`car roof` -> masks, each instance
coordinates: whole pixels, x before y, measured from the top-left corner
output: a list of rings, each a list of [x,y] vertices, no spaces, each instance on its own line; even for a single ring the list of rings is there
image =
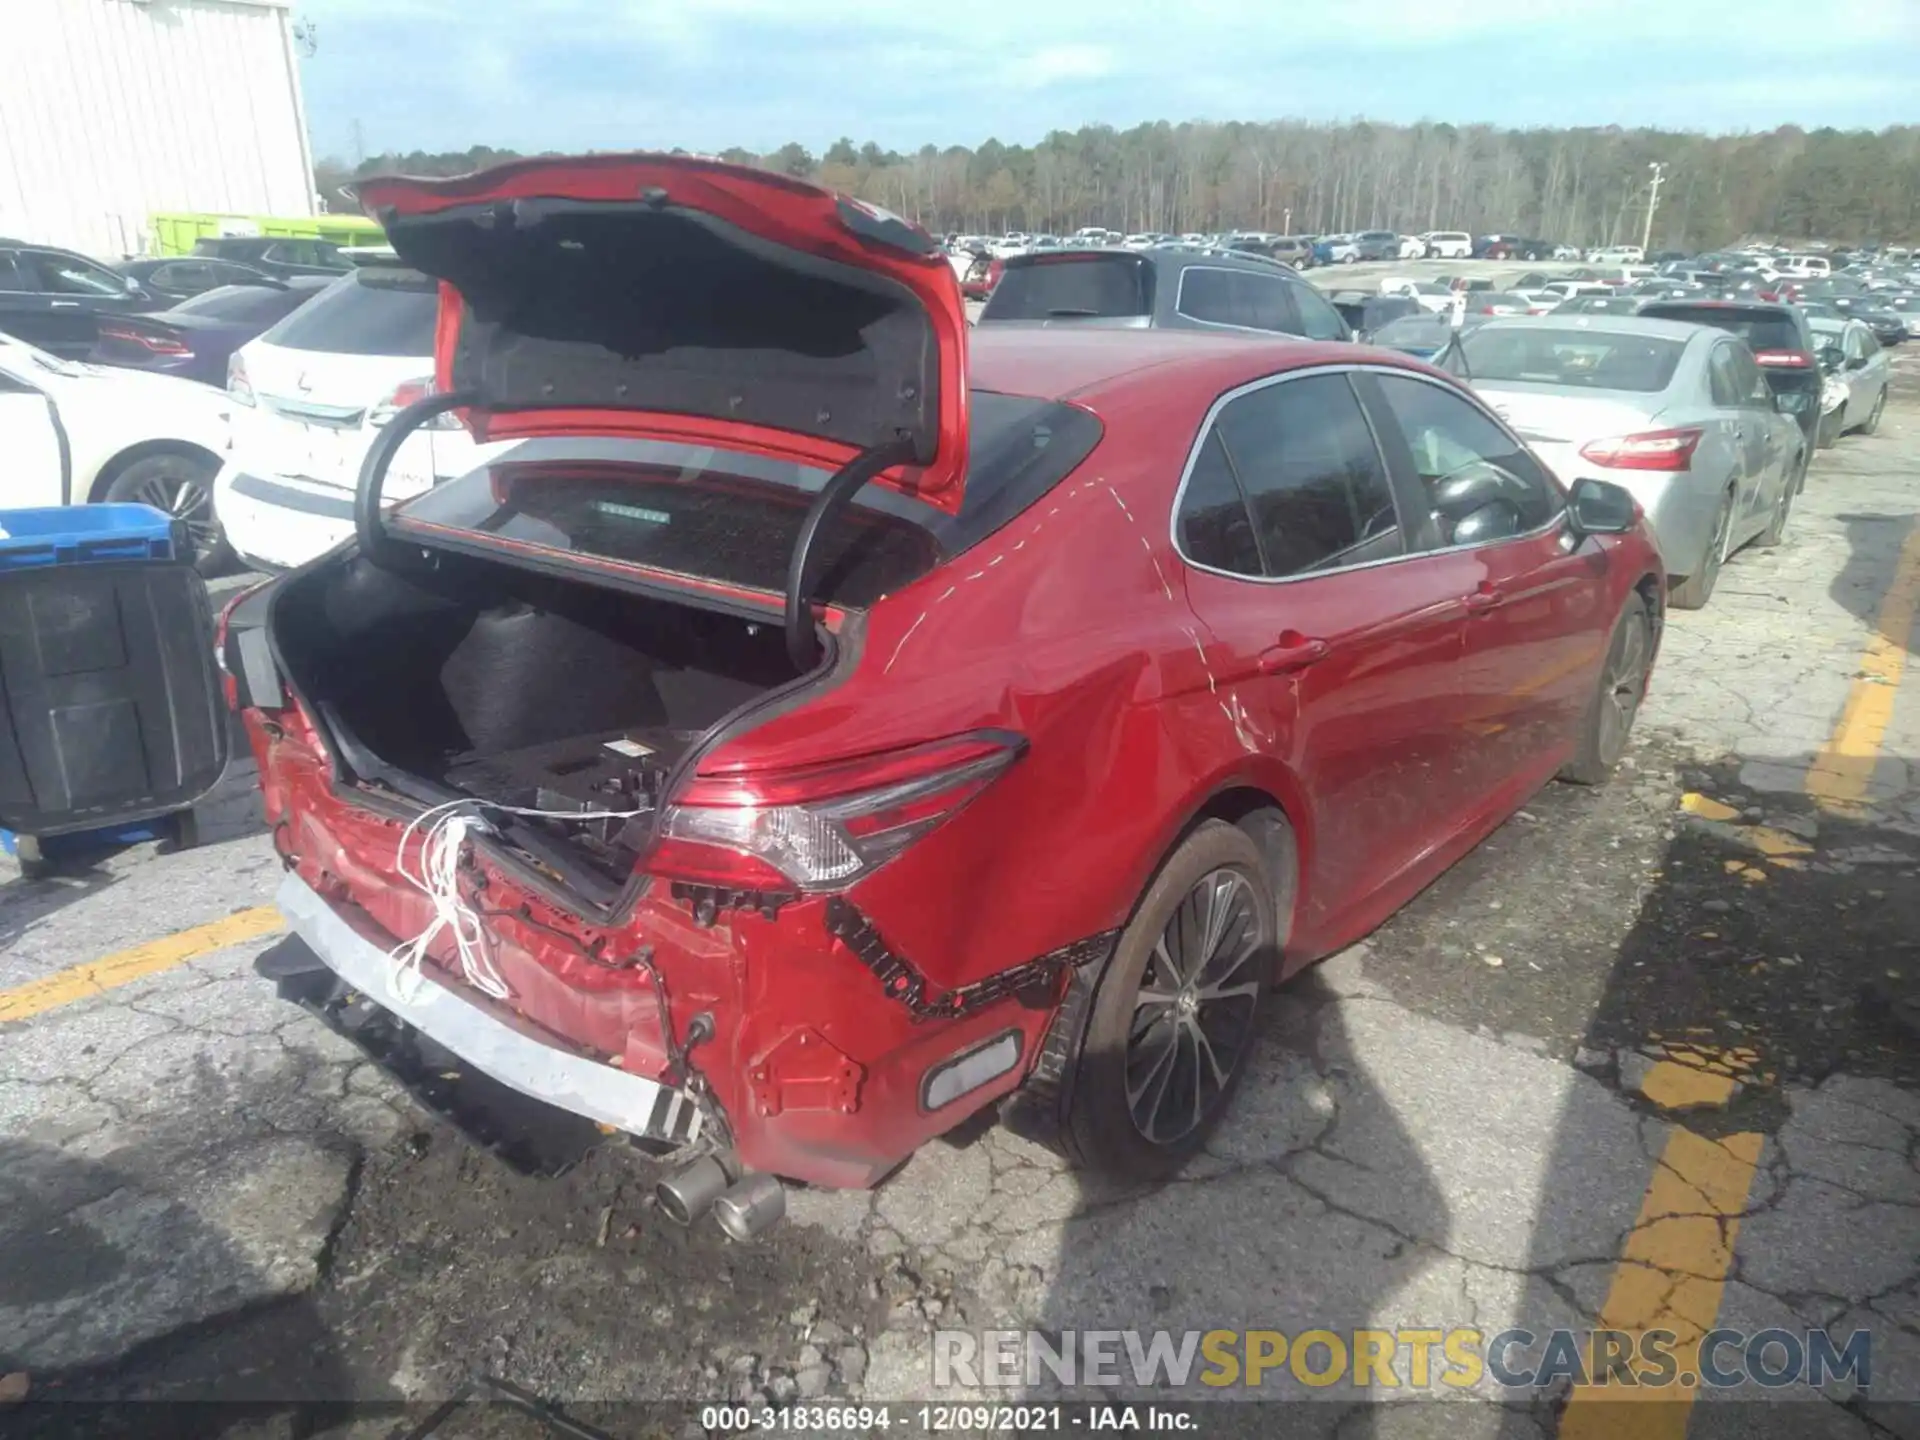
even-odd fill
[[[1674,307],[1749,315],[1761,314],[1791,319],[1794,315],[1794,307],[1782,303],[1756,300],[1749,301],[1684,296],[1662,299],[1650,299],[1643,309],[1656,310]]]
[[[1573,328],[1605,333],[1670,339],[1685,342],[1696,338],[1705,328],[1686,322],[1646,318],[1636,315],[1616,315],[1584,311],[1582,320],[1573,326],[1550,315],[1535,317],[1502,317],[1489,320],[1483,328],[1526,328],[1546,330]]]
[[[1373,347],[1329,341],[1313,341],[1278,335],[1223,334],[1171,328],[1110,329],[1067,326],[1048,328],[1013,325],[975,327],[970,338],[970,383],[977,389],[1052,399],[1093,399],[1153,369],[1178,364],[1196,389],[1209,397],[1266,375],[1323,364],[1364,362],[1417,370],[1422,368]]]

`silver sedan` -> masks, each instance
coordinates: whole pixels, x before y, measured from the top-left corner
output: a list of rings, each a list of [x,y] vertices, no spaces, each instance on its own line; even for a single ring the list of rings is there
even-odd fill
[[[1595,314],[1491,319],[1461,339],[1462,360],[1471,383],[1566,485],[1586,476],[1610,480],[1632,491],[1650,523],[1670,575],[1672,605],[1697,609],[1708,601],[1725,559],[1749,542],[1778,545],[1808,456],[1805,436],[1791,417],[1777,410],[1766,378],[1745,343],[1726,332],[1695,325],[1627,316]]]

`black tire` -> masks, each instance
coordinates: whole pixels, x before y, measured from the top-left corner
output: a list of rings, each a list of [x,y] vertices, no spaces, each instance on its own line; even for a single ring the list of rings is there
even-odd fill
[[[1636,592],[1628,601],[1619,618],[1582,728],[1575,756],[1559,771],[1562,780],[1594,786],[1608,780],[1625,751],[1632,724],[1645,695],[1653,651],[1653,626],[1648,601]]]
[[[1868,417],[1859,428],[1859,433],[1863,435],[1871,435],[1876,432],[1884,411],[1888,390],[1883,386]]]
[[[1669,602],[1674,609],[1699,610],[1708,603],[1726,559],[1730,538],[1734,500],[1729,491],[1723,498],[1712,536],[1695,571],[1670,589]]]
[[[1244,828],[1210,819],[1192,831],[1160,868],[1103,970],[1077,1058],[1072,1100],[1062,1137],[1071,1158],[1080,1166],[1130,1180],[1157,1180],[1172,1175],[1200,1150],[1237,1090],[1255,1041],[1260,1007],[1278,964],[1280,943],[1272,876],[1268,861]],[[1209,902],[1230,906],[1228,924],[1184,980],[1175,951],[1199,952],[1208,941],[1205,911]],[[1291,832],[1275,814],[1275,843],[1283,859],[1289,917],[1294,849]],[[1208,979],[1223,994],[1203,1003],[1195,982]]]
[[[185,521],[194,546],[194,569],[203,576],[219,575],[232,563],[233,555],[218,521],[213,502],[213,482],[218,472],[218,462],[185,454],[173,453],[145,457],[125,467],[114,477],[101,498],[106,501],[145,503]]]
[[[1783,541],[1792,506],[1804,469],[1804,464],[1797,474],[1785,481],[1766,529],[1753,543],[1759,548],[1777,548]]]

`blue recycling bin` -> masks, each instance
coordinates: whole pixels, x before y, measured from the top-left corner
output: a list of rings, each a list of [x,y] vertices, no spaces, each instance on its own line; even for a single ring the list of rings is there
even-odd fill
[[[213,617],[204,583],[192,568],[192,546],[184,527],[163,511],[138,504],[105,504],[0,511],[0,842],[29,877],[53,869],[62,849],[156,836],[184,846],[193,843],[192,806],[220,779],[230,752],[227,718],[213,651]]]

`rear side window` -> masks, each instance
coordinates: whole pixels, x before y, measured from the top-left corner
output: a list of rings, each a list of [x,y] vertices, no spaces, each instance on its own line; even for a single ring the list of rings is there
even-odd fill
[[[1177,520],[1180,548],[1190,560],[1212,569],[1256,577],[1264,573],[1249,510],[1229,463],[1217,429],[1209,431],[1187,480]]]
[[[1224,268],[1188,267],[1181,276],[1176,308],[1183,316],[1206,323],[1287,333],[1299,333],[1299,317],[1293,305],[1289,284],[1280,278]]]
[[[829,476],[825,470],[773,459],[667,442],[573,439],[523,441],[487,466],[431,490],[400,507],[393,523],[425,525],[583,557],[640,565],[777,594],[784,593],[792,550],[810,503]],[[1029,397],[974,391],[966,494],[958,516],[871,485],[822,532],[814,554],[819,577],[814,596],[843,606],[867,606],[983,540],[1041,498],[1086,458],[1103,434],[1099,419],[1077,407]]]
[[[340,354],[432,358],[437,314],[437,290],[431,281],[412,272],[396,270],[358,270],[326,289],[265,334],[265,341],[284,348]]]
[[[1229,559],[1215,567],[1245,573],[1245,555],[1230,519],[1217,514],[1228,503],[1218,473],[1222,467],[1243,498],[1263,575],[1283,578],[1400,555],[1405,550],[1385,468],[1360,406],[1345,375],[1327,374],[1275,383],[1236,398],[1221,410],[1197,458],[1194,474],[1182,495],[1177,527],[1184,543],[1189,533],[1215,543],[1214,553]],[[1199,564],[1215,564],[1190,548],[1187,557]]]
[[[981,321],[1063,318],[1120,318],[1150,315],[1152,306],[1153,278],[1151,263],[1136,254],[1124,253],[1046,257],[1006,264],[999,282],[982,312]]]

